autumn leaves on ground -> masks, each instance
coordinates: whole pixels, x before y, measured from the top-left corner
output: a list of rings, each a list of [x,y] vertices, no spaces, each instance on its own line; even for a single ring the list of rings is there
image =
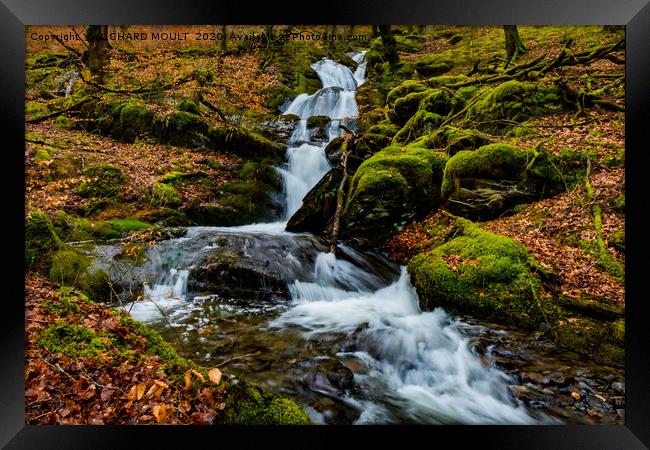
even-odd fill
[[[121,243],[121,258],[141,260],[147,248],[191,225],[233,226],[278,219],[282,184],[273,167],[284,162],[287,139],[297,117],[279,116],[279,108],[286,100],[321,87],[310,64],[326,56],[355,68],[346,51],[367,49],[368,81],[357,90],[359,131],[351,138],[334,140],[325,151],[335,171],[322,179],[288,226],[330,239],[336,221],[341,239],[360,249],[378,249],[408,268],[424,307],[443,306],[453,312],[541,331],[559,348],[573,350],[597,363],[622,367],[624,326],[624,38],[622,30],[601,27],[517,27],[524,47],[507,56],[503,27],[358,27],[353,32],[369,36],[367,42],[322,42],[281,39],[244,40],[226,43],[205,41],[113,41],[94,43],[70,41],[45,44],[30,39],[31,33],[68,33],[73,27],[28,27],[26,34],[26,411],[28,423],[136,424],[309,423],[307,416],[293,402],[244,382],[230,383],[227,361],[218,367],[203,367],[179,355],[179,349],[116,309],[118,297],[106,273],[90,270],[92,261],[79,245]],[[297,27],[228,27],[242,33],[292,33]],[[220,27],[167,27],[166,31],[221,32]],[[344,186],[340,205],[331,193]],[[108,27],[112,31],[136,31],[133,27]]]

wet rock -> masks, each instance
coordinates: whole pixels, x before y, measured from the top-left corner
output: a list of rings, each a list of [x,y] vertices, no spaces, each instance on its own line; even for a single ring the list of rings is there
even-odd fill
[[[307,373],[303,377],[303,383],[308,386],[311,390],[318,392],[335,396],[339,396],[354,387],[354,376],[351,370],[337,360],[328,358],[319,362]]]
[[[287,231],[296,232],[302,232],[306,231],[314,233],[319,233],[323,232],[332,219],[336,210],[337,194],[340,183],[343,177],[343,170],[337,167],[332,169],[305,195],[302,205],[289,220],[286,227]]]

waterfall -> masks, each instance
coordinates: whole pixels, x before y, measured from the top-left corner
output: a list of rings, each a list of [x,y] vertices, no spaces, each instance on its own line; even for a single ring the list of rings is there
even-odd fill
[[[354,73],[347,66],[325,58],[311,65],[316,72],[323,86],[312,95],[300,94],[290,104],[283,114],[294,114],[299,117],[289,142],[287,153],[287,163],[279,169],[284,182],[284,220],[287,221],[300,207],[305,195],[331,167],[325,155],[325,148],[330,141],[342,135],[344,131],[338,126],[347,118],[354,118],[359,114],[355,98],[356,88],[365,81],[365,62],[362,62],[365,52],[351,52],[352,59],[359,64]],[[328,116],[330,121],[326,128],[327,138],[323,141],[318,141],[313,138],[313,133],[308,127],[308,119],[313,116]]]
[[[291,330],[314,342],[327,342],[327,336],[345,336],[354,343],[353,348],[339,351],[336,358],[354,358],[362,363],[365,370],[354,374],[354,382],[360,388],[337,399],[360,412],[356,423],[412,423],[527,424],[536,422],[510,392],[507,385],[514,381],[499,369],[485,363],[470,347],[459,322],[455,321],[441,308],[426,313],[420,310],[417,294],[410,282],[406,269],[402,266],[398,277],[388,262],[376,270],[370,257],[341,245],[342,257],[326,251],[326,247],[311,235],[284,232],[286,221],[298,210],[305,195],[330,168],[324,149],[332,139],[342,135],[341,122],[358,116],[355,91],[365,80],[364,51],[348,54],[358,65],[354,72],[344,65],[326,58],[312,65],[324,86],[312,95],[301,94],[293,100],[284,113],[299,116],[288,144],[286,163],[278,169],[284,181],[284,222],[233,227],[190,227],[185,237],[168,241],[166,249],[150,249],[150,271],[159,274],[153,286],[144,285],[144,300],[127,306],[135,318],[146,322],[159,321],[161,309],[178,321],[183,308],[192,311],[192,302],[211,296],[189,297],[188,279],[196,262],[219,246],[228,235],[233,242],[245,241],[244,256],[265,262],[276,270],[287,270],[290,301],[282,313],[257,329],[269,331],[282,341],[284,331]],[[309,118],[316,115],[327,116],[329,121],[323,133],[316,134],[308,125]],[[382,272],[393,270],[392,276],[380,276]],[[301,358],[313,358],[313,354],[304,353]],[[329,350],[325,343],[322,350],[326,355]]]

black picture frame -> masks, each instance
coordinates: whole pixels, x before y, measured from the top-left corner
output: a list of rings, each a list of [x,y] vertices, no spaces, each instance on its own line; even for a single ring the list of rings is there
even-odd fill
[[[650,96],[650,5],[647,0],[608,1],[604,0],[502,0],[487,2],[479,0],[405,1],[396,2],[360,0],[328,4],[314,1],[311,11],[305,11],[306,3],[268,2],[260,5],[244,2],[199,2],[195,0],[94,0],[0,0],[0,80],[0,123],[7,125],[2,141],[4,169],[2,179],[3,204],[11,209],[3,216],[6,243],[13,244],[10,252],[3,252],[5,262],[1,335],[2,391],[0,399],[0,444],[12,449],[63,448],[127,448],[141,440],[150,448],[186,445],[198,438],[215,445],[225,445],[229,438],[237,438],[237,445],[278,443],[283,446],[308,447],[349,443],[348,438],[381,442],[394,438],[400,443],[416,445],[416,436],[437,447],[445,437],[456,445],[472,443],[482,448],[633,449],[650,447],[650,368],[648,352],[647,301],[644,290],[643,261],[647,251],[640,219],[645,195],[643,154],[649,152],[646,121]],[[268,428],[207,427],[25,426],[24,409],[24,272],[18,261],[22,261],[24,224],[24,158],[21,150],[24,146],[24,25],[109,24],[267,24],[307,23],[330,24],[449,24],[482,25],[521,24],[525,25],[598,24],[626,25],[626,233],[628,237],[626,264],[626,412],[625,426],[516,426],[348,427]]]

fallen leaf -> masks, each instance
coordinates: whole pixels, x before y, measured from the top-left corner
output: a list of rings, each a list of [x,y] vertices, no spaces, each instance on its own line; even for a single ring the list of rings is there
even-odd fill
[[[222,376],[222,375],[221,371],[217,368],[212,368],[208,373],[209,379],[215,384],[219,384],[221,380]]]

